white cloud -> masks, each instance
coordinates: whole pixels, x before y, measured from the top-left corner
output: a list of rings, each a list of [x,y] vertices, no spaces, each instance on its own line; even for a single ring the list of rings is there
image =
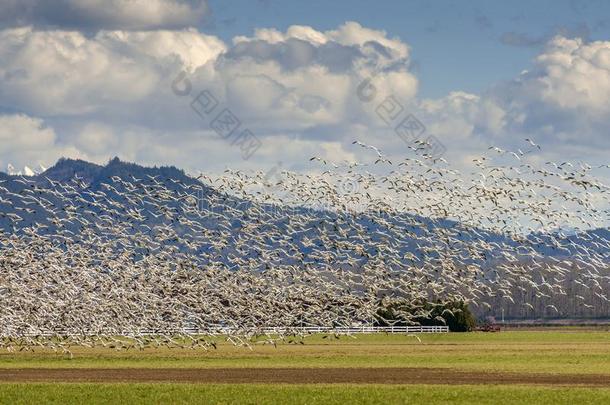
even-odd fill
[[[32,149],[43,150],[54,144],[56,136],[52,128],[46,128],[41,120],[29,117],[25,115],[4,115],[0,117],[0,149],[1,153],[5,153],[23,149]]]
[[[215,58],[223,49],[223,44],[217,38],[201,34],[193,30],[177,31],[156,31],[135,33],[119,31],[101,31],[91,39],[76,31],[38,31],[27,27],[0,31],[0,101],[4,104],[41,115],[86,114],[102,111],[111,112],[122,105],[140,102],[154,95],[167,79],[167,70],[194,69]]]
[[[116,151],[119,143],[117,136],[112,128],[102,123],[97,123],[93,122],[85,125],[77,135],[74,144],[81,150],[90,156],[106,156]]]
[[[131,31],[102,31],[94,39],[109,49],[125,52],[126,50],[133,55],[144,54],[160,61],[164,61],[168,64],[175,62],[191,72],[210,61],[214,61],[220,54],[226,50],[224,43],[216,37],[205,35],[192,28],[181,31],[172,31],[164,30],[135,32]]]
[[[377,125],[380,118],[356,97],[356,89],[368,72],[382,60],[385,69],[376,76],[375,83],[380,92],[393,93],[405,100],[414,99],[418,81],[407,69],[408,47],[397,40],[385,38],[385,33],[366,29],[354,23],[348,23],[332,31],[320,32],[309,27],[293,26],[284,33],[275,32],[272,40],[262,39],[271,36],[258,31],[253,38],[241,38],[230,48],[217,38],[191,29],[176,31],[101,31],[90,38],[77,31],[41,31],[28,27],[0,31],[0,104],[37,116],[44,116],[52,123],[59,122],[57,130],[62,139],[73,143],[84,153],[97,161],[93,145],[97,145],[98,154],[108,153],[100,142],[102,134],[120,139],[114,147],[129,156],[136,156],[146,142],[122,142],[135,127],[151,139],[147,143],[160,141],[154,134],[173,133],[176,138],[187,132],[209,130],[209,122],[203,122],[189,106],[189,101],[172,93],[170,86],[179,71],[186,70],[192,85],[192,96],[204,89],[210,90],[223,106],[229,107],[246,127],[262,138],[284,136],[310,143],[343,141],[352,124]],[[109,128],[103,131],[90,125],[102,123]],[[239,159],[241,154],[229,150],[225,152]],[[286,149],[284,145],[275,149],[280,153]]]
[[[456,161],[463,155],[470,155],[474,152],[483,153],[487,147],[494,145],[514,150],[526,148],[525,138],[535,139],[543,148],[542,152],[537,152],[549,159],[582,160],[600,163],[607,162],[607,152],[610,148],[610,123],[608,119],[610,106],[607,102],[610,98],[610,41],[600,41],[587,43],[580,39],[554,37],[533,61],[532,66],[510,81],[492,86],[488,91],[478,95],[454,92],[440,99],[424,100],[419,104],[418,115],[427,124],[428,130],[444,142]]]
[[[590,114],[606,113],[610,111],[608,100],[610,96],[610,41],[599,41],[586,44],[580,39],[568,39],[561,37],[557,37],[550,41],[544,53],[536,58],[536,70],[523,79],[530,85],[539,84],[534,87],[540,100],[550,103],[563,110],[569,110],[582,109]]]
[[[9,115],[0,115],[0,170],[4,170],[9,163],[17,168],[22,168],[27,165],[34,168],[41,164],[47,166],[63,156],[72,157],[80,157],[81,155],[75,147],[68,145],[61,145],[54,130],[45,124],[42,120],[22,114],[13,114]]]
[[[435,100],[417,100],[418,78],[408,70],[410,51],[407,43],[349,21],[334,30],[318,31],[311,27],[291,26],[284,33],[275,29],[259,29],[250,37],[236,37],[232,45],[193,29],[136,31],[124,30],[103,30],[88,36],[77,31],[43,30],[28,27],[0,30],[0,107],[24,112],[41,130],[53,133],[52,153],[42,153],[36,144],[29,149],[28,158],[38,153],[46,158],[58,153],[69,153],[102,162],[115,155],[149,164],[173,163],[191,169],[217,169],[227,165],[263,167],[282,161],[287,168],[316,154],[336,161],[363,155],[350,144],[355,138],[379,146],[391,155],[405,156],[409,149],[393,131],[395,123],[386,124],[375,111],[380,102],[392,94],[401,103],[404,114],[413,113],[446,147],[455,160],[485,151],[490,144],[518,148],[526,137],[535,139],[552,155],[588,155],[601,160],[599,151],[608,150],[608,107],[606,101],[610,95],[610,42],[587,42],[559,37],[553,39],[527,70],[513,80],[491,88],[483,94],[470,94],[458,90]],[[241,151],[209,129],[211,117],[204,121],[188,106],[193,97],[206,88],[220,102],[215,114],[226,107],[264,143],[252,160],[243,163]],[[171,82],[182,71],[186,70],[192,93],[185,98],[172,93]],[[375,98],[368,102],[358,97],[358,87],[369,74],[374,74]],[[25,155],[25,145],[10,152]],[[45,117],[46,127],[33,117]]]

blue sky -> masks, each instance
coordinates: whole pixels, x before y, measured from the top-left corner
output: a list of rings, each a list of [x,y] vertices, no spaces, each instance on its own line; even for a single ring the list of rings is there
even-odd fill
[[[397,36],[412,46],[413,66],[421,80],[420,90],[422,97],[439,97],[457,88],[472,92],[481,92],[496,81],[507,80],[521,73],[552,34],[563,33],[569,36],[585,36],[591,40],[610,39],[610,2],[577,0],[495,1],[442,1],[436,0],[400,1],[332,0],[289,1],[269,0],[210,0],[209,4],[212,14],[201,27],[203,31],[213,33],[228,42],[236,35],[250,35],[257,27],[274,27],[283,31],[291,25],[308,25],[320,30],[330,30],[346,21],[356,21],[367,27],[386,31],[390,37]]]

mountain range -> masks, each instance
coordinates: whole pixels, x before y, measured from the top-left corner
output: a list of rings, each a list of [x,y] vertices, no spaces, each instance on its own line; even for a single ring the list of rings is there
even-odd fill
[[[130,233],[147,232],[160,226],[176,236],[172,239],[163,239],[178,251],[190,252],[200,266],[210,262],[230,264],[237,255],[246,261],[267,257],[263,266],[268,268],[274,264],[315,265],[325,254],[341,260],[341,267],[349,263],[357,267],[384,256],[384,248],[395,249],[403,263],[420,264],[441,261],[443,255],[455,255],[463,266],[474,264],[481,267],[492,282],[498,265],[506,263],[506,259],[525,246],[551,264],[580,255],[592,255],[610,263],[610,229],[600,228],[569,235],[557,233],[525,235],[519,238],[493,231],[471,227],[449,219],[432,219],[409,213],[396,213],[382,217],[364,212],[347,215],[338,220],[339,213],[323,209],[313,210],[306,207],[286,207],[245,200],[202,183],[176,167],[145,167],[114,158],[104,166],[80,160],[62,159],[42,173],[31,176],[0,173],[0,229],[7,238],[12,234],[23,234],[29,227],[43,225],[36,231],[43,235],[56,235],[62,225],[75,235],[87,228],[79,220],[60,225],[27,199],[33,196],[49,203],[55,211],[65,216],[77,209],[84,223],[96,222],[104,210],[99,209],[100,203],[119,208],[112,220],[120,224],[129,224]],[[264,249],[243,252],[236,250],[230,242],[254,237],[246,229],[263,216],[284,238],[264,240]],[[160,204],[142,199],[133,199],[126,195],[150,187],[165,190],[174,196],[162,195]],[[357,253],[347,248],[356,238],[367,247]],[[189,243],[194,228],[199,233],[197,246],[194,250]],[[69,204],[52,193],[59,190],[69,193]],[[219,248],[214,239],[221,237],[229,242]],[[299,217],[301,229],[294,229],[293,217]],[[150,252],[150,247],[141,247],[140,257]],[[470,255],[469,246],[478,246],[476,255]],[[259,219],[250,217],[252,211],[259,212]],[[291,251],[285,250],[286,241],[291,245]],[[190,198],[194,198],[194,204],[184,204]],[[140,220],[132,221],[137,212]],[[532,259],[528,253],[522,260]],[[252,241],[252,246],[262,243]]]

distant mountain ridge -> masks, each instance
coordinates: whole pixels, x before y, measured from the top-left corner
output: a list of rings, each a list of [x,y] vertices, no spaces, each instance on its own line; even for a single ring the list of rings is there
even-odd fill
[[[34,178],[47,178],[61,182],[66,182],[78,177],[86,183],[91,184],[99,183],[101,180],[110,178],[112,176],[123,176],[130,175],[135,177],[149,175],[159,175],[163,177],[170,178],[187,182],[193,182],[192,178],[186,175],[184,171],[172,166],[165,166],[148,168],[137,164],[121,161],[118,157],[114,157],[104,166],[78,159],[72,159],[62,158],[53,166],[48,169]]]
[[[204,184],[174,166],[145,167],[115,158],[103,166],[81,160],[61,159],[43,173],[31,177],[13,176],[0,172],[0,229],[5,235],[20,234],[35,224],[44,225],[37,231],[43,236],[66,232],[77,235],[84,230],[98,232],[90,224],[95,224],[106,211],[115,212],[105,220],[123,226],[135,235],[162,232],[161,239],[176,251],[189,253],[197,265],[231,263],[238,257],[245,263],[255,261],[263,264],[263,269],[278,264],[313,266],[329,257],[334,257],[339,266],[361,266],[370,261],[384,260],[384,252],[378,249],[383,239],[390,237],[399,257],[406,264],[434,263],[442,252],[452,251],[461,258],[461,265],[477,264],[483,271],[480,277],[487,277],[493,284],[498,265],[505,263],[507,253],[514,255],[522,243],[543,257],[549,263],[538,262],[544,266],[571,259],[573,255],[592,253],[610,264],[610,230],[603,228],[567,235],[557,233],[528,235],[520,243],[507,235],[467,226],[449,219],[431,219],[408,213],[400,213],[379,221],[373,216],[363,213],[338,221],[336,212],[274,206],[239,199]],[[265,220],[278,234],[263,241],[250,239],[259,236],[248,227],[265,227]],[[48,211],[40,209],[32,200],[35,196],[68,222],[63,223],[48,219]],[[345,248],[361,236],[371,244],[358,253]],[[291,230],[291,216],[301,215],[303,230]],[[154,252],[154,248],[142,245],[137,252],[141,257]],[[252,249],[246,252],[237,250],[234,246],[245,241]],[[469,252],[469,245],[478,245],[475,258]],[[63,202],[53,192],[70,194]],[[261,218],[249,218],[252,207]],[[193,197],[200,199],[193,205],[184,202]],[[521,314],[518,301],[512,313]],[[442,235],[451,235],[453,242],[449,244]],[[79,221],[70,219],[78,211]],[[548,304],[540,300],[542,310]],[[84,185],[74,186],[76,180]],[[102,229],[99,236],[106,237]],[[193,236],[197,242],[193,248]],[[161,194],[156,198],[157,188]]]
[[[153,177],[157,178],[169,188],[174,184],[178,183],[189,186],[196,186],[209,194],[219,194],[193,177],[188,176],[184,171],[173,166],[147,167],[133,163],[121,161],[118,157],[113,157],[105,166],[78,159],[60,158],[57,163],[42,173],[25,178],[42,185],[48,185],[48,180],[61,183],[67,183],[75,179],[81,181],[93,190],[99,190],[102,183],[107,182],[112,183],[113,176],[125,179],[129,181],[144,181]],[[572,233],[563,237],[567,240],[586,240],[592,237],[596,239],[610,240],[610,229],[598,228],[579,233]],[[487,241],[511,243],[508,239],[497,233],[476,229],[476,233],[465,235],[465,240],[478,238],[472,235],[480,234],[485,236]],[[454,220],[434,220],[434,226],[451,227],[458,225]],[[11,175],[0,172],[0,179],[10,182],[24,176],[18,175]],[[553,255],[557,250],[548,246],[541,246],[541,253]],[[431,224],[432,221],[417,215],[411,215],[422,224]],[[233,207],[247,206],[250,202],[233,201]],[[536,237],[545,238],[546,234],[537,234]],[[418,229],[413,229],[414,234],[418,235]],[[557,235],[557,233],[547,235]]]

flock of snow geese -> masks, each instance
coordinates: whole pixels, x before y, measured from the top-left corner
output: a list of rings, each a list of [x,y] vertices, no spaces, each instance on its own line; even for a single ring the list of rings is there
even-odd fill
[[[313,156],[307,174],[278,169],[272,173],[227,170],[222,176],[170,177],[153,168],[138,177],[127,170],[107,170],[93,180],[75,175],[68,182],[43,175],[32,177],[14,176],[0,182],[0,346],[13,351],[43,347],[69,353],[70,345],[107,346],[122,349],[158,346],[213,348],[219,334],[235,344],[248,344],[251,338],[274,328],[263,340],[272,344],[277,339],[300,339],[304,327],[349,327],[379,321],[379,308],[405,302],[410,309],[397,312],[397,318],[386,322],[410,322],[432,314],[425,302],[464,301],[475,307],[488,307],[490,298],[500,296],[514,302],[513,292],[526,285],[542,296],[566,295],[562,282],[569,277],[607,301],[610,241],[592,230],[609,224],[610,188],[602,180],[610,167],[562,162],[533,163],[532,151],[540,147],[528,140],[532,150],[512,152],[493,147],[472,162],[472,173],[455,170],[445,159],[426,155],[424,144],[413,148],[413,155],[400,161],[390,161],[378,148],[354,141],[366,156],[363,162],[335,162]]]

